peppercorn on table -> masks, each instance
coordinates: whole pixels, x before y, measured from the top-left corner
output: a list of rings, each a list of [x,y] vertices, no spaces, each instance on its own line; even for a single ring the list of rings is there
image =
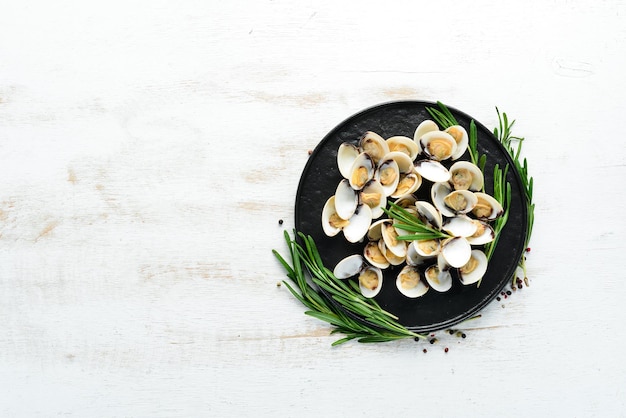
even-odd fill
[[[626,359],[622,354],[626,291],[623,284],[624,235],[622,179],[626,174],[626,153],[619,132],[625,109],[626,2],[585,0],[542,2],[364,2],[252,0],[167,3],[141,1],[97,3],[27,1],[3,4],[0,24],[0,417],[218,417],[411,416],[623,416],[626,412]],[[469,116],[488,130],[499,129],[505,112],[514,137],[524,138],[519,158],[533,179],[534,222],[530,241],[518,249],[527,269],[496,289],[477,313],[434,329],[401,331],[360,343],[328,322],[319,300],[306,307],[290,292],[300,293],[272,249],[291,265],[285,231],[292,238],[297,216],[322,217],[321,210],[297,199],[301,175],[323,138],[350,117],[377,105],[398,102],[442,103]],[[405,120],[381,120],[381,132]],[[468,292],[481,290],[473,283],[463,289]],[[418,302],[398,309],[419,310]],[[384,280],[384,293],[395,285]],[[518,215],[509,225],[528,219]]]

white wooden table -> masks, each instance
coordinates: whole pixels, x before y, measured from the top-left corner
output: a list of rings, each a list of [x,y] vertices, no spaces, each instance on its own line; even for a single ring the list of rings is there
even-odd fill
[[[599,1],[429,2],[244,1],[227,2],[1,2],[0,25],[0,416],[7,417],[388,416],[626,416],[626,381],[624,279],[625,236],[623,179],[626,175],[623,117],[626,112],[626,2]],[[497,121],[495,105],[517,120],[514,132],[527,138],[523,149],[535,181],[536,224],[528,261],[530,286],[484,308],[482,318],[467,324],[465,339],[439,333],[437,344],[409,341],[370,345],[352,343],[331,349],[330,326],[303,314],[304,309],[278,282],[285,277],[270,249],[285,250],[281,231],[292,228],[296,186],[310,150],[339,122],[367,106],[398,99],[439,100],[466,112],[492,128]]]

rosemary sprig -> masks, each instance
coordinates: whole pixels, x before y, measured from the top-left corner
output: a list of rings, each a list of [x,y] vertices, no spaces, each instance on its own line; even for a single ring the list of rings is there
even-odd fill
[[[394,227],[405,231],[412,232],[412,234],[398,235],[397,240],[427,240],[452,237],[449,234],[432,227],[402,207],[392,202],[389,202],[389,209],[383,209],[389,218],[395,220]]]
[[[385,342],[408,338],[427,338],[422,335],[411,331],[399,323],[394,315],[382,309],[376,301],[362,296],[357,285],[352,281],[338,280],[329,269],[325,267],[312,237],[295,231],[293,240],[287,231],[284,232],[292,263],[287,262],[276,250],[272,251],[286,271],[288,276],[296,287],[283,280],[283,282],[296,299],[308,308],[305,314],[327,322],[335,327],[330,334],[341,333],[346,336],[334,342],[333,346],[341,344],[354,339],[362,343]],[[356,315],[365,321],[360,321],[352,318],[343,309]],[[338,308],[333,301],[339,303],[344,309]],[[306,270],[309,274],[310,281],[307,280]],[[297,242],[298,237],[302,243]]]
[[[457,120],[447,107],[442,102],[438,101],[436,103],[439,109],[428,107],[426,109],[433,119],[440,127],[442,129],[446,129],[451,126],[458,125]]]
[[[525,202],[527,206],[527,227],[524,244],[526,249],[528,248],[532,233],[534,221],[534,213],[535,205],[533,202],[533,178],[529,176],[527,162],[526,158],[520,160],[522,145],[524,138],[511,135],[515,120],[510,122],[505,112],[501,113],[496,106],[499,123],[499,127],[494,129],[494,134],[503,145],[512,158],[515,166],[519,173],[521,178],[524,191]],[[526,265],[525,264],[526,258],[524,255],[519,263],[523,271],[525,280],[527,281]],[[513,146],[516,142],[516,147]]]
[[[493,227],[495,234],[495,238],[492,242],[485,244],[485,253],[489,261],[490,260],[497,245],[500,235],[500,233],[508,221],[511,196],[511,184],[505,180],[510,166],[507,164],[503,171],[497,163],[494,167],[493,176],[494,189],[493,192],[493,197],[502,205],[504,212],[501,216],[494,221]]]

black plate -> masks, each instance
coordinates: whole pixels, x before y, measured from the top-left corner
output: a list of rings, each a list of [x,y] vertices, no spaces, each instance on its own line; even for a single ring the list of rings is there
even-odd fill
[[[398,316],[400,323],[417,332],[426,332],[447,328],[473,316],[497,296],[513,275],[524,250],[524,238],[527,225],[526,206],[524,200],[522,182],[510,156],[490,131],[476,120],[478,135],[478,152],[487,156],[485,171],[486,193],[493,194],[493,166],[498,163],[501,167],[510,164],[507,179],[512,189],[512,199],[508,221],[501,234],[499,242],[480,285],[463,286],[456,279],[449,292],[439,293],[431,288],[425,296],[414,299],[407,298],[396,289],[395,280],[399,267],[385,269],[382,289],[375,298],[383,308]],[[332,270],[338,261],[351,254],[362,254],[365,243],[351,244],[340,234],[332,238],[325,235],[321,226],[321,213],[326,200],[334,194],[337,185],[342,178],[336,163],[337,151],[341,143],[346,142],[356,144],[365,131],[371,130],[386,138],[397,135],[404,135],[412,138],[416,128],[424,119],[432,119],[425,108],[430,107],[436,108],[436,104],[422,101],[401,101],[381,104],[362,111],[346,119],[325,136],[312,153],[303,171],[298,188],[295,209],[295,225],[298,230],[313,237],[325,265]],[[470,116],[453,108],[448,107],[459,123],[469,131]],[[460,159],[469,160],[468,152]]]

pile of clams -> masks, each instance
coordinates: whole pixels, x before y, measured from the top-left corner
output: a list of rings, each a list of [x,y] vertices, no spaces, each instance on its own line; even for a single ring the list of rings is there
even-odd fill
[[[495,233],[490,223],[504,212],[498,200],[483,192],[484,180],[482,171],[470,161],[459,160],[468,148],[468,134],[463,126],[452,126],[442,131],[433,120],[424,120],[417,128],[413,137],[395,136],[385,139],[374,132],[366,132],[356,145],[346,142],[341,144],[337,153],[337,164],[342,177],[333,196],[328,199],[322,211],[322,226],[325,234],[332,237],[341,233],[349,243],[365,242],[363,253],[348,256],[335,266],[333,273],[339,279],[357,277],[362,294],[366,297],[376,297],[383,285],[383,270],[393,266],[402,266],[396,278],[396,287],[405,297],[414,298],[422,296],[431,288],[438,292],[447,292],[452,286],[453,270],[463,285],[476,284],[487,271],[487,257],[479,247],[495,239]],[[430,227],[445,233],[446,238],[423,240],[399,240],[398,236],[409,233],[395,226],[398,221],[382,217],[389,201],[395,203]],[[418,200],[415,194],[419,189],[422,196],[425,187],[430,187],[430,199]]]

